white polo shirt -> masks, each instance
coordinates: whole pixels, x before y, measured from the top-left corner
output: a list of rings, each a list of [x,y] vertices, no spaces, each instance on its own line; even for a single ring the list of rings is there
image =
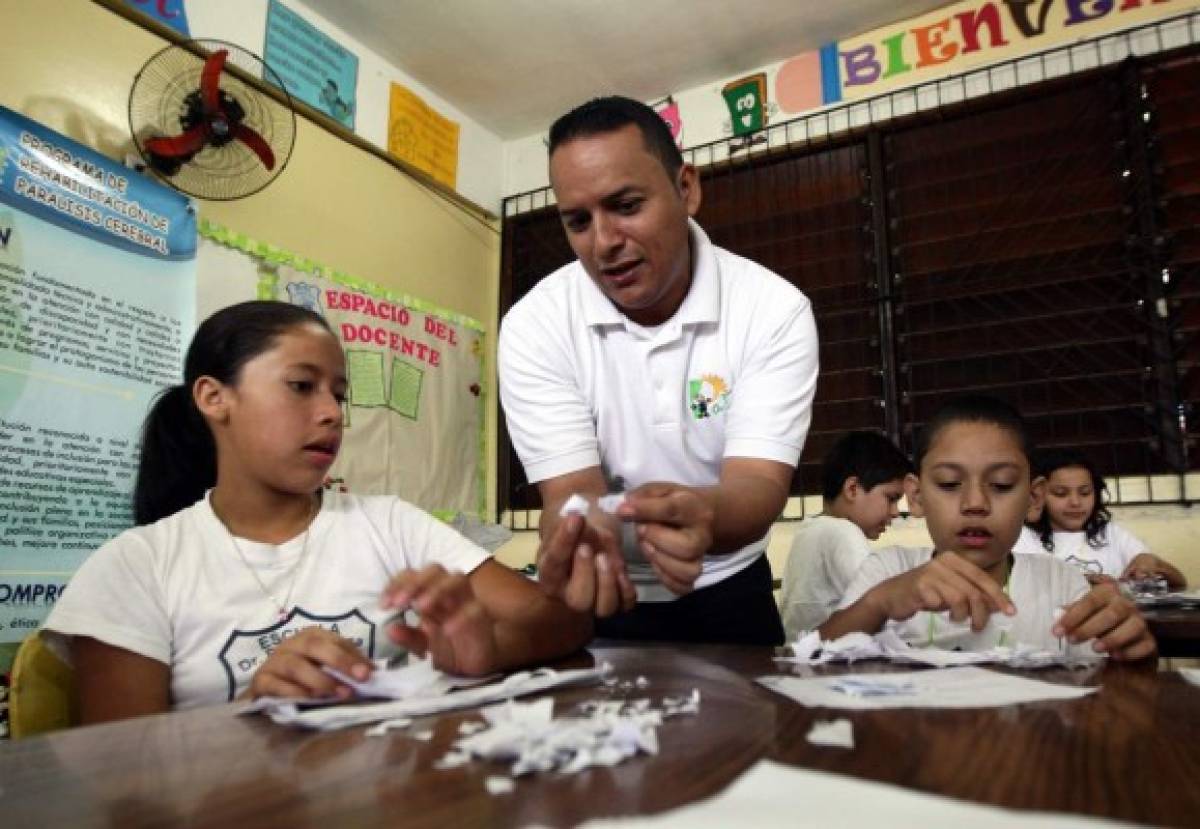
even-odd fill
[[[629,489],[657,480],[692,486],[717,485],[724,457],[764,458],[795,466],[809,426],[818,366],[818,340],[810,303],[798,289],[764,267],[712,245],[698,224],[689,223],[694,265],[692,284],[678,312],[663,325],[648,329],[628,320],[597,287],[577,260],[544,278],[505,315],[497,348],[501,395],[511,439],[531,483],[599,465],[607,480]],[[765,549],[766,536],[734,553],[706,557],[697,589],[716,583],[750,565]],[[641,601],[662,601],[676,598],[661,584],[627,533],[624,553]]]

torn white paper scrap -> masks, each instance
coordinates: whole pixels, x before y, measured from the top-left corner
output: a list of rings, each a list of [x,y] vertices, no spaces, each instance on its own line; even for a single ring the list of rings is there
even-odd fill
[[[396,719],[385,720],[368,729],[364,733],[366,737],[376,737],[385,736],[388,731],[406,728],[412,724],[413,720],[410,718],[394,718]]]
[[[802,678],[786,676],[763,676],[755,680],[761,685],[807,706],[855,710],[906,708],[983,708],[1049,700],[1071,700],[1094,693],[1096,688],[1067,686],[996,672],[973,666],[966,666],[918,672],[853,674]],[[861,693],[864,687],[875,689],[875,693]]]
[[[586,516],[589,510],[589,502],[585,497],[577,493],[573,493],[561,506],[559,512],[560,517],[566,517],[572,515]]]
[[[501,776],[490,776],[485,779],[485,787],[490,795],[508,794],[514,791],[515,783],[512,778]]]
[[[841,718],[833,721],[818,721],[813,724],[806,738],[812,744],[821,746],[854,749],[853,729],[852,724],[848,719]]]
[[[624,492],[618,492],[605,495],[600,497],[597,502],[598,507],[604,512],[610,514],[615,514],[621,506],[625,503],[626,495]]]
[[[894,826],[919,827],[923,829],[1011,829],[1016,826],[1044,829],[1100,829],[1127,825],[1100,819],[1069,814],[1012,810],[976,804],[851,777],[797,768],[762,760],[715,797],[649,817],[622,818],[592,821],[582,825],[588,829],[608,827],[644,827],[658,829],[722,829],[745,826],[757,829],[794,829],[798,827],[837,827],[841,829],[871,829]],[[803,792],[803,808],[780,808],[786,793]]]

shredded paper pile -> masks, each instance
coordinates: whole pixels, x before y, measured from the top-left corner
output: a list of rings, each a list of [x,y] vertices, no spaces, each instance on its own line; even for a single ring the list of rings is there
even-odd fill
[[[802,633],[790,647],[791,655],[776,656],[776,661],[804,665],[816,665],[832,662],[852,662],[871,659],[886,659],[897,663],[916,664],[938,667],[995,664],[1024,669],[1060,666],[1071,667],[1093,666],[1104,657],[1097,655],[1092,657],[1069,650],[1047,650],[1024,644],[1001,646],[975,651],[964,651],[933,647],[916,647],[903,640],[895,630],[886,628],[877,634],[851,633],[832,641],[822,641],[817,631]]]

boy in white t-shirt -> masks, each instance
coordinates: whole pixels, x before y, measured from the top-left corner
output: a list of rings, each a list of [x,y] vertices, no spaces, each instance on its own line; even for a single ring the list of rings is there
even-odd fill
[[[880,550],[864,561],[842,600],[842,607],[819,628],[822,640],[832,640],[852,632],[874,633],[890,625],[909,643],[979,650],[1001,645],[1027,644],[1045,648],[1082,645],[1124,661],[1153,656],[1157,645],[1135,607],[1110,582],[1089,588],[1079,571],[1051,556],[1014,555],[1012,551],[1028,510],[1041,500],[1045,482],[1031,474],[1028,434],[1022,417],[1009,405],[989,397],[962,397],[946,404],[934,414],[920,434],[914,460],[918,471],[908,495],[925,516],[934,549],[891,548]]]
[[[905,478],[914,470],[907,457],[884,436],[874,432],[854,431],[846,434],[833,445],[824,458],[822,470],[823,512],[815,517],[799,522],[784,570],[780,608],[788,641],[800,633],[818,628],[838,606],[845,590],[864,559],[870,554],[869,540],[876,540],[898,515],[898,502],[903,495]]]

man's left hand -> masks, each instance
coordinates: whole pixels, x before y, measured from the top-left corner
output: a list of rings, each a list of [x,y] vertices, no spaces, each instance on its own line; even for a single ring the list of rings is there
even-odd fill
[[[715,510],[710,498],[699,490],[678,484],[653,482],[626,493],[625,503],[618,510],[618,518],[635,523],[640,548],[663,584],[675,594],[680,595],[690,592],[702,570],[703,558],[713,546]]]

